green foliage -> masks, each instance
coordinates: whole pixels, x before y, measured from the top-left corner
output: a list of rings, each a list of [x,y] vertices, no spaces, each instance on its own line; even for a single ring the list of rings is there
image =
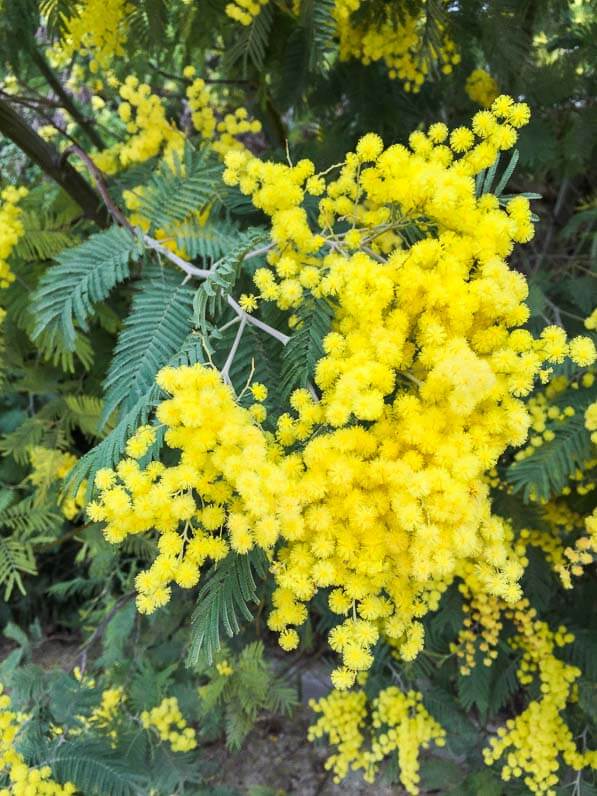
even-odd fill
[[[243,556],[231,552],[222,562],[214,565],[199,593],[191,621],[191,630],[187,660],[190,665],[197,664],[201,652],[205,652],[208,662],[212,663],[214,655],[221,647],[221,636],[222,628],[229,638],[239,633],[241,628],[240,619],[251,620],[253,616],[247,603],[258,603],[257,588],[253,573],[262,578],[266,575],[265,561],[261,552],[257,551]]]
[[[174,222],[183,222],[191,217],[196,217],[199,212],[204,209],[213,198],[220,183],[221,169],[208,149],[194,151],[188,144],[185,149],[183,160],[174,155],[171,164],[162,162],[143,190],[139,212],[151,222],[153,229],[166,228]]]
[[[129,277],[129,261],[138,254],[138,242],[125,229],[113,227],[106,231],[95,234],[79,246],[67,249],[57,258],[57,264],[47,270],[32,299],[32,313],[37,320],[33,335],[34,340],[44,334],[52,345],[71,351],[75,351],[76,341],[75,320],[84,331],[89,329],[88,319],[93,313],[94,304],[106,299],[112,289]]]
[[[332,314],[332,309],[326,300],[320,299],[312,299],[301,305],[297,313],[299,321],[297,328],[284,348],[281,379],[283,392],[288,396],[293,389],[298,387],[307,388],[313,379],[316,364],[323,354],[323,340],[330,329]]]
[[[24,235],[18,242],[15,248],[15,255],[28,262],[53,259],[65,249],[75,243],[76,239],[69,230],[68,225],[62,223],[61,218],[50,218],[44,217],[40,218],[34,213],[29,212],[24,215],[23,224],[25,230]]]
[[[22,578],[23,575],[35,575],[37,571],[34,551],[35,547],[53,541],[55,528],[61,523],[57,511],[46,504],[37,505],[34,496],[27,497],[15,503],[11,492],[5,491],[0,494],[0,584],[4,589],[4,599],[8,600],[15,587],[24,595],[25,589]]]
[[[297,701],[295,689],[291,687],[281,678],[274,675],[272,668],[264,659],[264,647],[262,641],[256,641],[245,646],[239,654],[225,659],[225,665],[230,668],[209,675],[209,681],[199,689],[201,703],[200,712],[206,716],[221,710],[227,745],[231,749],[239,749],[244,739],[253,726],[259,713],[265,710],[277,713],[289,713]]]
[[[553,495],[558,494],[567,483],[572,473],[588,459],[591,451],[590,437],[584,424],[584,418],[581,413],[565,419],[558,428],[555,438],[533,451],[532,456],[515,462],[508,467],[507,476],[515,491],[522,491],[524,499],[528,500],[532,495],[544,500]]]
[[[121,409],[124,415],[144,396],[152,389],[157,373],[181,348],[192,328],[192,312],[193,290],[185,284],[179,272],[173,269],[152,265],[145,268],[141,279],[134,294],[131,310],[119,335],[114,354],[104,385],[105,403],[103,415],[104,421],[116,410]]]
[[[146,780],[135,769],[130,767],[122,750],[112,748],[107,741],[96,739],[67,740],[56,746],[55,751],[50,751],[49,762],[57,778],[63,781],[74,781],[80,789],[91,796],[138,796],[145,792]]]

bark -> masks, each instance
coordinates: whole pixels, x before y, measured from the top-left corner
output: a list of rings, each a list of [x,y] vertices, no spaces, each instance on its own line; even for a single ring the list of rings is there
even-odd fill
[[[101,227],[107,227],[109,223],[109,214],[95,190],[68,162],[63,162],[59,152],[50,144],[42,139],[20,115],[5,101],[0,99],[0,132],[10,139],[35,163],[42,169],[44,173],[62,187],[81,208],[85,216],[94,221]]]
[[[37,67],[53,91],[60,100],[62,105],[79,125],[93,145],[102,150],[105,146],[101,137],[87,118],[82,113],[76,105],[74,101],[66,91],[48,63],[43,56],[37,49],[33,48],[32,53],[32,58]]]

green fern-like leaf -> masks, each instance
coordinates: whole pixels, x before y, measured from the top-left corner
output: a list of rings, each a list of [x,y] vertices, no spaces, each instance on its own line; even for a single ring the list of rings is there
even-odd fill
[[[84,331],[88,331],[88,320],[93,311],[94,304],[105,299],[115,285],[129,277],[129,260],[138,255],[138,244],[128,231],[117,227],[113,227],[106,231],[93,235],[81,245],[62,252],[57,259],[57,264],[47,270],[33,296],[31,312],[36,321],[32,336],[35,341],[43,334],[53,347],[74,351],[76,344],[75,321]]]
[[[155,264],[145,272],[133,300],[131,311],[119,336],[113,359],[104,384],[105,404],[102,417],[104,421],[119,407],[127,412],[152,388],[157,373],[181,348],[192,328],[192,304],[194,291],[183,283],[179,272],[169,268],[163,270]]]
[[[16,503],[0,511],[0,527],[7,528],[17,534],[20,540],[33,541],[40,543],[52,540],[51,532],[61,523],[60,515],[54,507],[43,503],[36,503],[35,496],[31,495]]]
[[[262,7],[258,15],[253,19],[252,23],[237,33],[234,43],[228,49],[225,56],[225,71],[231,70],[240,60],[242,66],[242,73],[246,74],[249,63],[258,71],[262,69],[264,64],[273,20],[272,8],[268,4]]]
[[[0,440],[0,452],[6,456],[11,456],[17,463],[22,465],[27,463],[29,459],[29,452],[32,447],[40,445],[43,439],[47,428],[47,424],[43,419],[38,416],[29,417],[15,429]]]
[[[4,588],[4,600],[7,602],[16,586],[22,594],[26,594],[21,575],[33,575],[37,573],[36,564],[31,545],[13,537],[6,538],[0,535],[0,583]]]
[[[297,314],[300,320],[298,329],[294,333],[284,348],[283,357],[281,382],[283,391],[287,396],[294,389],[298,387],[307,387],[313,377],[317,361],[323,356],[323,340],[329,331],[332,317],[332,309],[326,301],[321,299],[312,299],[300,306]]]
[[[555,438],[539,447],[527,458],[513,463],[507,468],[506,475],[515,492],[522,491],[524,500],[528,501],[532,496],[542,499],[548,499],[551,495],[558,494],[567,483],[571,475],[590,456],[591,442],[582,414],[576,414],[561,423],[558,427]]]
[[[202,209],[214,198],[219,182],[221,168],[207,149],[197,151],[187,144],[182,162],[175,155],[171,164],[163,162],[143,191],[140,212],[149,219],[154,229],[168,227],[174,222],[181,222]]]
[[[122,750],[111,748],[107,742],[99,739],[65,740],[56,746],[48,761],[55,777],[60,781],[72,781],[79,791],[90,796],[139,796],[148,792],[149,783],[138,771],[128,765],[126,756]]]
[[[76,242],[76,238],[71,234],[60,228],[53,228],[52,219],[42,218],[31,212],[23,213],[22,222],[25,231],[15,247],[14,252],[17,257],[26,261],[45,260],[53,259],[62,251]]]
[[[262,578],[265,574],[265,560],[260,552],[255,551],[247,555],[230,554],[220,563],[213,567],[198,595],[197,602],[192,618],[191,635],[187,659],[189,665],[196,665],[201,653],[205,652],[208,662],[212,664],[214,653],[221,649],[221,634],[222,628],[230,638],[240,632],[239,616],[247,620],[252,620],[252,614],[247,603],[258,601],[253,570]]]
[[[65,396],[64,402],[67,409],[71,416],[73,425],[77,426],[83,433],[90,437],[97,437],[101,436],[99,429],[100,419],[102,415],[103,405],[103,401],[96,396],[78,395]]]
[[[205,261],[213,261],[223,256],[234,247],[238,239],[239,229],[229,222],[208,220],[204,225],[197,218],[191,217],[176,225],[173,232],[176,238],[177,246],[185,251],[188,258],[193,259],[198,257]]]
[[[304,30],[309,49],[308,66],[311,71],[321,66],[324,53],[329,50],[336,34],[336,25],[334,17],[334,0],[307,0],[301,4],[299,23]]]
[[[129,31],[128,38],[134,48],[156,48],[163,44],[166,34],[169,0],[140,0],[133,7],[128,19]]]
[[[268,240],[268,234],[260,228],[252,228],[237,235],[236,245],[214,264],[208,278],[204,280],[194,295],[193,302],[195,324],[201,329],[204,335],[208,337],[210,332],[207,315],[214,315],[220,308],[223,296],[230,294],[239,276],[243,259],[248,252]]]

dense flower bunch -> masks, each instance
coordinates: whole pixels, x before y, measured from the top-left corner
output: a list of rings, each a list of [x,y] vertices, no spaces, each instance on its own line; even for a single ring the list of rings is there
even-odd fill
[[[436,31],[442,42],[438,47],[426,41],[425,30],[426,11],[424,7],[411,14],[406,11],[398,18],[392,13],[391,4],[387,4],[386,17],[382,20],[355,22],[354,16],[365,4],[359,0],[335,0],[334,12],[339,40],[341,59],[357,58],[365,64],[383,60],[388,70],[389,78],[399,78],[403,83],[405,90],[416,93],[434,68],[438,67],[444,74],[448,74],[461,59],[454,43],[445,30],[440,28]]]
[[[475,69],[468,77],[465,84],[465,90],[471,100],[486,108],[489,108],[498,95],[498,87],[496,81],[489,73],[482,69]]]
[[[198,583],[200,569],[208,559],[218,561],[225,557],[231,546],[239,553],[246,553],[256,544],[269,550],[277,541],[281,519],[291,528],[292,508],[291,494],[278,506],[284,488],[289,488],[289,479],[275,459],[274,452],[250,413],[236,405],[230,388],[222,383],[217,371],[195,366],[186,368],[162,370],[157,383],[174,396],[159,406],[158,419],[169,427],[165,437],[170,446],[181,450],[180,464],[167,468],[157,461],[142,470],[137,461],[152,442],[154,429],[143,426],[128,443],[127,452],[131,458],[123,460],[115,472],[103,470],[97,474],[96,484],[100,489],[100,501],[88,506],[89,516],[106,521],[105,535],[111,542],[119,542],[130,532],[137,533],[156,528],[160,533],[159,554],[150,568],[137,577],[138,609],[150,613],[170,599],[170,584],[174,582],[186,589]],[[201,507],[196,506],[194,491],[201,495]],[[228,537],[221,532],[227,519]]]
[[[128,33],[126,21],[129,14],[134,10],[134,6],[126,0],[83,0],[75,6],[76,13],[65,20],[65,33],[60,46],[60,55],[65,59],[71,58],[76,54],[91,56],[90,68],[92,72],[108,66],[114,57],[123,56]]]
[[[120,168],[133,164],[143,162],[159,154],[167,158],[171,157],[174,152],[180,153],[184,145],[184,135],[167,117],[165,108],[160,98],[152,93],[149,85],[140,81],[133,75],[129,75],[119,87],[119,93],[122,100],[119,105],[118,112],[128,134],[125,140],[95,154],[93,158],[97,166],[108,174],[116,173]]]
[[[129,445],[129,456],[113,471],[98,472],[99,500],[89,506],[89,517],[106,523],[106,538],[117,543],[129,533],[159,531],[159,555],[148,571],[137,576],[139,610],[149,613],[169,600],[172,582],[186,589],[195,585],[205,561],[222,559],[230,548],[243,555],[257,545],[271,556],[279,539],[284,540],[271,565],[277,583],[269,625],[287,651],[299,643],[296,628],[306,620],[308,603],[320,588],[330,588],[329,607],[346,619],[330,633],[330,645],[343,659],[333,676],[335,686],[346,689],[372,662],[372,648],[381,634],[389,639],[407,661],[424,646],[421,617],[438,606],[441,595],[465,561],[474,561],[484,590],[513,603],[521,597],[518,582],[522,569],[503,521],[491,515],[485,474],[509,445],[520,445],[526,437],[530,419],[521,398],[528,394],[546,362],[560,362],[570,350],[558,327],[548,327],[538,340],[517,327],[527,320],[525,279],[504,263],[514,243],[533,236],[528,200],[515,197],[503,209],[492,195],[476,196],[473,176],[492,163],[498,151],[514,144],[517,127],[528,120],[528,107],[501,96],[490,111],[476,114],[472,127],[449,132],[441,123],[411,136],[410,149],[397,145],[385,150],[378,136],[365,135],[336,178],[327,182],[307,160],[292,166],[263,162],[238,149],[227,153],[224,179],[252,197],[254,205],[273,218],[269,267],[256,270],[255,281],[262,297],[289,311],[311,296],[332,302],[336,316],[315,374],[319,399],[305,389],[291,396],[291,412],[278,417],[275,438],[261,429],[264,408],[242,409],[216,372],[201,365],[161,371],[157,383],[173,397],[159,405],[156,419],[166,427],[166,444],[181,451],[179,463],[169,468],[156,461],[143,468],[136,461],[150,443],[151,431],[143,428]],[[306,192],[319,196],[319,231],[312,231],[303,204]],[[426,233],[423,239],[409,247],[400,231],[416,223]]]
[[[188,725],[180,710],[177,699],[173,697],[163,699],[161,703],[151,710],[142,712],[140,717],[142,726],[146,729],[154,729],[158,734],[161,740],[169,743],[172,751],[179,752],[189,751],[197,747],[196,731]]]
[[[28,193],[26,188],[22,187],[16,188],[12,186],[8,186],[0,192],[0,288],[7,288],[15,279],[8,263],[8,259],[14,247],[22,236],[24,231],[21,219],[22,211],[18,206],[18,202]]]
[[[330,744],[337,748],[326,762],[325,767],[334,771],[334,781],[339,782],[352,770],[363,770],[366,782],[374,782],[381,761],[396,753],[400,769],[400,780],[408,793],[415,794],[419,793],[419,750],[428,748],[432,742],[441,747],[445,742],[445,732],[424,707],[421,694],[414,691],[404,692],[393,685],[383,690],[372,700],[370,717],[367,708],[367,698],[364,690],[359,689],[348,692],[333,691],[330,695],[317,701],[312,700],[310,706],[320,717],[309,729],[309,739],[313,740],[327,736]]]
[[[17,750],[18,735],[27,720],[27,716],[11,710],[11,701],[8,695],[2,693],[3,688],[0,683],[0,775],[7,776],[11,788],[0,788],[0,796],[70,796],[76,792],[75,786],[69,782],[62,785],[51,779],[51,770],[49,766],[29,767],[22,756]]]

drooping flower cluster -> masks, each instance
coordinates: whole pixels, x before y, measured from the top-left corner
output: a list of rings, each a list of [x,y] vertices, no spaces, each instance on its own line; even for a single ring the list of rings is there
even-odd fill
[[[335,0],[333,11],[339,39],[341,59],[357,58],[365,64],[383,60],[388,70],[389,77],[401,79],[406,91],[418,92],[433,69],[438,68],[445,74],[449,74],[455,65],[461,62],[460,56],[453,41],[442,26],[438,24],[436,32],[441,44],[433,44],[427,40],[425,3],[415,13],[405,9],[398,16],[388,3],[383,20],[376,17],[370,20],[355,21],[355,14],[364,10],[367,4],[359,0]]]
[[[419,793],[419,750],[428,748],[432,742],[441,747],[445,742],[445,731],[429,714],[423,704],[421,694],[415,691],[403,692],[394,685],[381,691],[371,704],[371,712],[369,716],[365,690],[358,689],[348,692],[334,691],[329,695],[317,701],[312,700],[309,705],[317,713],[321,715],[309,729],[309,741],[327,736],[330,745],[336,748],[324,764],[326,768],[334,771],[334,782],[339,782],[352,770],[362,770],[367,782],[374,782],[381,761],[396,753],[399,765],[401,782],[408,793],[415,794]]]
[[[110,541],[119,542],[129,533],[140,533],[155,528],[159,531],[159,554],[150,569],[137,577],[139,611],[150,612],[169,600],[171,582],[188,589],[198,582],[200,570],[207,559],[217,561],[225,557],[231,546],[239,553],[246,553],[256,544],[268,550],[277,542],[281,520],[290,528],[291,497],[279,504],[289,480],[276,460],[275,452],[250,414],[235,403],[230,388],[222,383],[217,371],[198,366],[163,370],[158,377],[159,385],[173,397],[159,406],[158,419],[168,427],[166,438],[169,447],[181,449],[180,464],[167,468],[155,461],[143,471],[133,456],[141,457],[151,441],[151,429],[141,428],[128,444],[129,459],[122,460],[115,472],[103,470],[98,473],[95,484],[100,488],[100,501],[88,507],[88,515],[107,522],[105,534]],[[193,494],[201,495],[199,507]],[[222,533],[226,521],[229,533]]]
[[[18,736],[27,720],[27,715],[11,710],[11,701],[9,695],[2,693],[3,687],[0,683],[0,775],[8,779],[9,787],[0,788],[0,796],[70,796],[76,793],[76,787],[71,783],[60,784],[51,778],[52,772],[50,766],[32,767],[28,766],[23,757],[17,750]]]
[[[523,656],[517,674],[521,684],[527,685],[538,679],[541,696],[533,701],[516,717],[507,721],[484,751],[484,760],[489,766],[503,757],[502,777],[505,781],[522,776],[526,785],[533,793],[555,795],[561,758],[565,764],[578,771],[584,768],[597,766],[597,751],[579,751],[572,733],[561,714],[568,703],[574,700],[574,685],[581,673],[579,669],[560,660],[555,654],[556,649],[575,640],[562,626],[554,634],[547,624],[537,619],[535,611],[524,598],[513,608],[506,608],[505,617],[513,622],[518,632],[510,644],[523,651]]]
[[[15,246],[24,233],[24,229],[21,218],[22,210],[18,206],[18,202],[28,193],[26,188],[8,186],[0,192],[0,288],[6,288],[13,282],[15,277],[10,268],[8,260]]]
[[[492,76],[483,69],[475,69],[468,77],[465,84],[465,90],[471,100],[486,108],[490,107],[498,95],[498,87],[496,82]]]

